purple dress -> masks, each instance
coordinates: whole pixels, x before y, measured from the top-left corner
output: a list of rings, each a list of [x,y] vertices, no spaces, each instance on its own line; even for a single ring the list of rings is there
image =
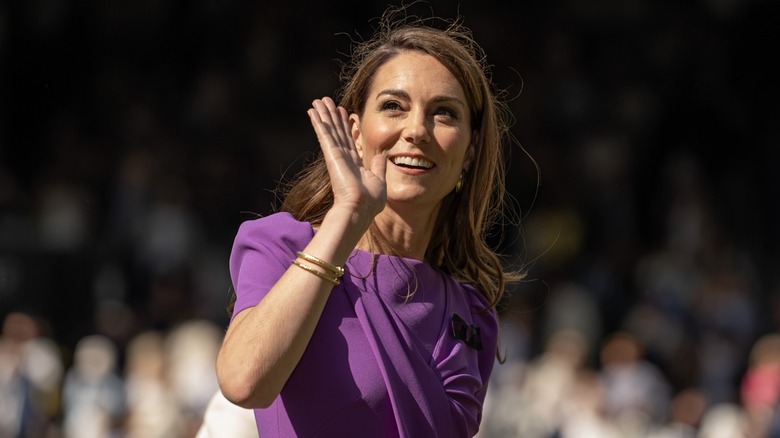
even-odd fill
[[[498,329],[495,311],[481,311],[488,303],[475,289],[418,260],[382,255],[354,250],[347,262],[341,284],[333,289],[307,349],[278,397],[269,408],[254,410],[260,437],[469,437],[477,434],[488,383],[494,362]],[[257,304],[289,267],[297,252],[308,244],[315,232],[309,223],[296,221],[289,213],[277,213],[266,217],[244,222],[237,233],[230,259],[230,272],[237,295],[234,314]]]

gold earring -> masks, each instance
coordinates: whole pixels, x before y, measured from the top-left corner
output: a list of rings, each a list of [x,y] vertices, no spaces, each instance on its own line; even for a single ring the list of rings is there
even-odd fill
[[[465,171],[462,171],[456,184],[455,188],[455,192],[458,193],[462,190],[463,185],[463,181],[465,173]]]

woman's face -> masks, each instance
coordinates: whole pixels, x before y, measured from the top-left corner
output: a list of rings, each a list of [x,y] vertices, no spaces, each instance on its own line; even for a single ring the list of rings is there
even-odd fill
[[[352,134],[363,162],[367,165],[375,155],[386,153],[388,158],[387,181],[388,206],[405,204],[435,208],[447,194],[453,190],[462,171],[468,169],[474,154],[469,107],[464,92],[455,76],[435,58],[422,52],[408,51],[397,55],[378,69],[370,86],[362,115],[352,114]]]

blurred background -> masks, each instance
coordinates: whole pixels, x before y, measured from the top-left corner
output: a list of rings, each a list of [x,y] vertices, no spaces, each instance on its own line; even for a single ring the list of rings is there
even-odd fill
[[[778,436],[777,402],[780,391],[780,171],[776,2],[756,0],[649,1],[561,0],[541,2],[441,1],[416,5],[411,11],[451,18],[459,13],[487,54],[494,82],[512,109],[515,144],[507,145],[508,187],[524,222],[491,237],[511,264],[528,266],[528,280],[513,287],[501,309],[505,364],[495,367],[481,437],[598,437]],[[213,360],[226,325],[230,284],[227,261],[237,226],[253,213],[268,214],[277,206],[274,190],[318,150],[306,113],[311,101],[337,90],[339,68],[353,41],[369,37],[385,2],[125,1],[24,0],[0,4],[0,437],[33,436],[194,436],[214,390]]]

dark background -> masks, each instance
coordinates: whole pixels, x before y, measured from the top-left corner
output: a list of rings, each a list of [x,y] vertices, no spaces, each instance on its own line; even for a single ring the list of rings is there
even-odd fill
[[[87,1],[27,0],[0,3],[0,316],[20,308],[37,314],[66,351],[87,333],[106,333],[121,346],[144,328],[165,329],[190,318],[207,318],[224,326],[229,293],[228,254],[237,226],[251,212],[271,212],[278,182],[296,170],[318,146],[305,113],[312,99],[332,94],[338,86],[338,60],[344,60],[351,40],[369,36],[384,2],[341,2],[155,1]],[[510,227],[499,247],[513,259],[525,260],[530,268],[529,282],[514,288],[506,307],[520,316],[538,343],[543,334],[544,309],[561,281],[583,285],[598,307],[603,335],[621,327],[635,306],[649,301],[683,323],[679,325],[693,340],[714,327],[702,322],[695,303],[710,299],[702,287],[669,294],[653,298],[636,270],[650,256],[671,248],[706,274],[737,269],[754,325],[741,341],[745,351],[757,335],[777,329],[779,206],[777,77],[777,9],[771,1],[558,0],[541,2],[433,1],[413,10],[448,17],[460,14],[486,52],[497,88],[504,90],[515,120],[511,133],[538,164],[539,170],[517,145],[510,146],[508,185],[525,220],[524,235]],[[679,374],[675,383],[682,387],[695,377]]]

